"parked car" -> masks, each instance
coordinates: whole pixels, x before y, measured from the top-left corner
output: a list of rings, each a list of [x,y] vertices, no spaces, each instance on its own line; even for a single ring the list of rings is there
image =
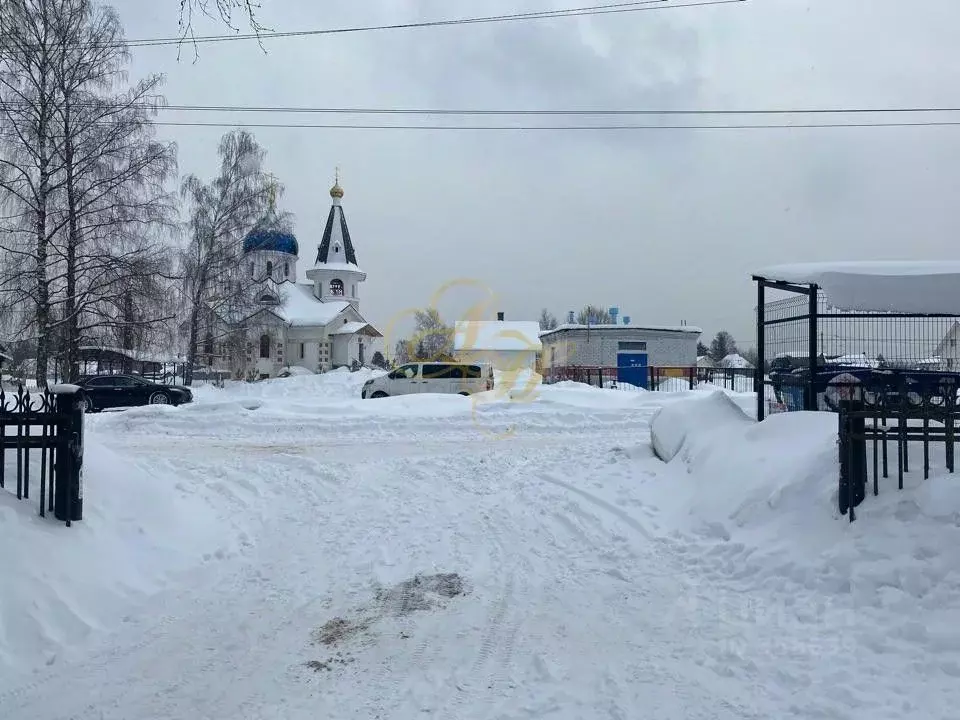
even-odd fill
[[[494,389],[493,367],[488,365],[446,362],[414,363],[406,364],[385,375],[369,380],[364,384],[361,394],[362,398],[381,398],[391,396],[412,394],[435,393],[468,395]]]
[[[160,384],[135,375],[116,374],[118,375],[86,376],[77,383],[82,388],[88,412],[95,412],[110,408],[138,406],[150,404],[171,405],[175,406],[192,402],[193,398],[191,391],[185,387]]]

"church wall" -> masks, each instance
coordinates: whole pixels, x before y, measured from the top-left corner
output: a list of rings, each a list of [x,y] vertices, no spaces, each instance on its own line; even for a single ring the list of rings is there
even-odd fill
[[[296,282],[297,264],[298,257],[286,253],[264,250],[258,250],[249,253],[244,257],[242,270],[244,277],[260,279],[266,275],[268,261],[272,266],[271,278],[277,282],[283,282],[286,278]],[[251,264],[253,268],[253,275],[250,274]]]

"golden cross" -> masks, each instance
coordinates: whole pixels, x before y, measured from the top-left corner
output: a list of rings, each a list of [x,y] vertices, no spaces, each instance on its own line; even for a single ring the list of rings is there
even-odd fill
[[[339,185],[340,170],[338,165],[335,168],[335,185]]]

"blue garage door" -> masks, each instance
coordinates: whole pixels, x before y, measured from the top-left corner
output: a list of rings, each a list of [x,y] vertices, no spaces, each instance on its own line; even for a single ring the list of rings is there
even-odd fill
[[[617,353],[617,363],[618,367],[617,376],[619,382],[627,383],[644,388],[648,388],[648,357],[646,353],[629,352]]]

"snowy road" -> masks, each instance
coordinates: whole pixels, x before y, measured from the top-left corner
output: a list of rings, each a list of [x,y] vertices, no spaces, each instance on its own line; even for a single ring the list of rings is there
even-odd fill
[[[907,685],[897,705],[897,657],[867,654],[851,640],[857,621],[793,599],[788,577],[770,592],[747,574],[752,552],[739,543],[721,542],[709,526],[683,535],[671,526],[649,486],[672,480],[648,447],[649,418],[655,407],[612,393],[603,397],[610,407],[577,407],[577,394],[560,404],[505,404],[472,414],[442,402],[421,417],[403,419],[404,407],[362,405],[348,413],[247,402],[232,405],[203,402],[185,410],[159,409],[100,416],[90,421],[90,435],[139,467],[172,479],[173,491],[216,508],[224,541],[203,554],[202,565],[178,575],[116,622],[113,632],[94,633],[80,648],[57,656],[33,675],[0,677],[0,714],[5,720],[158,719],[454,718],[465,720],[540,718],[684,719],[905,717],[918,707]],[[394,589],[415,577],[456,572],[467,590],[449,597],[398,595]],[[929,693],[956,694],[943,674],[930,678]],[[870,688],[887,678],[887,692],[872,698]],[[858,663],[863,675],[842,670]]]
[[[229,428],[183,424],[185,414],[100,421],[111,448],[193,483],[217,487],[248,521],[241,553],[216,559],[148,602],[115,633],[101,638],[83,660],[55,666],[26,686],[0,697],[5,717],[38,720],[77,717],[130,718],[408,718],[635,717],[638,711],[664,718],[738,718],[759,716],[749,688],[732,689],[708,671],[691,672],[695,640],[671,610],[688,589],[680,566],[645,529],[656,511],[625,495],[616,505],[568,481],[571,476],[586,477],[628,457],[617,447],[642,447],[648,410],[590,415],[587,425],[526,413],[512,437],[495,439],[464,418],[426,424],[317,421],[285,429],[248,423]],[[469,591],[430,610],[380,619],[365,632],[334,648],[311,644],[311,633],[335,617],[351,617],[373,601],[375,581],[387,586],[422,573],[459,572]],[[338,655],[347,662],[318,672],[303,664]]]

